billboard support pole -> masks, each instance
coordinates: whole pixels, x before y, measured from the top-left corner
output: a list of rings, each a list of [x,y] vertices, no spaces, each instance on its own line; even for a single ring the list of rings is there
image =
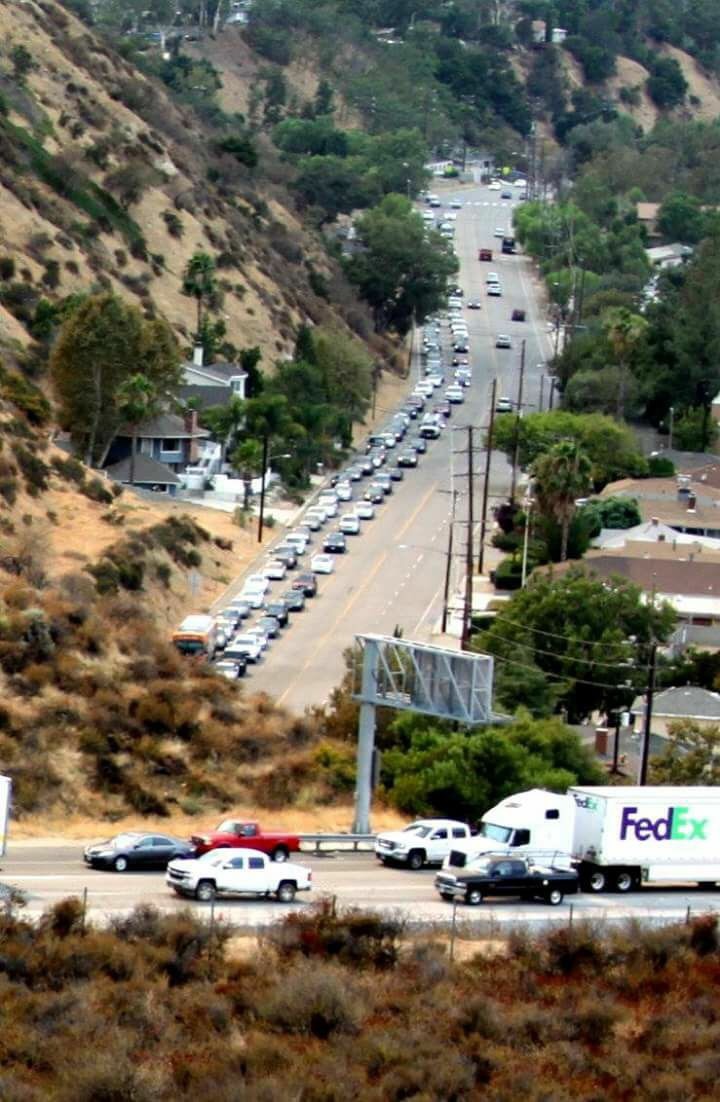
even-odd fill
[[[370,834],[370,813],[372,786],[372,776],[376,721],[376,706],[370,702],[375,686],[378,662],[378,653],[377,644],[367,641],[365,649],[362,672],[356,770],[355,813],[353,828],[353,834]]]

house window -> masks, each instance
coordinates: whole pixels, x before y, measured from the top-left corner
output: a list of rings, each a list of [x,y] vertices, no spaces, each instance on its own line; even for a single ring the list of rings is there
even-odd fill
[[[175,452],[180,450],[180,443],[179,439],[167,439],[162,441],[161,450],[165,452]]]
[[[230,385],[233,392],[243,397],[245,390],[245,376],[238,376],[236,377],[231,377],[230,381]]]

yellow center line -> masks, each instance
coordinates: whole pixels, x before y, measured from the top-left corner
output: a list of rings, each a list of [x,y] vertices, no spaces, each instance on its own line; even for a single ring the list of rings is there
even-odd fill
[[[362,583],[357,590],[348,600],[327,631],[321,638],[309,655],[296,677],[286,688],[277,701],[278,705],[282,704],[287,695],[295,688],[302,676],[315,660],[318,654],[329,640],[377,575],[390,553],[386,550],[380,554]],[[433,483],[396,536],[395,541],[401,540],[405,533],[415,520],[437,489],[437,483]]]

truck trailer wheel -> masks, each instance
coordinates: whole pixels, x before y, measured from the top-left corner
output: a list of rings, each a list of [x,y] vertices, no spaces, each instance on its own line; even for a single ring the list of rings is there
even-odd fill
[[[278,862],[284,862],[288,860],[289,856],[288,849],[284,846],[280,845],[275,848],[272,854],[273,861]]]
[[[424,851],[417,849],[419,850],[413,850],[409,853],[407,861],[408,868],[412,870],[417,871],[421,869],[425,863],[425,855]]]
[[[564,895],[561,890],[556,888],[557,889],[551,889],[547,894],[545,898],[548,904],[554,906],[560,905],[563,901]]]
[[[637,886],[637,877],[630,869],[619,869],[615,876],[615,887],[617,891],[624,894],[634,890]]]
[[[607,886],[607,879],[605,871],[599,868],[595,868],[585,872],[583,879],[584,888],[589,892],[596,893],[600,893],[606,890]]]
[[[481,904],[483,901],[483,894],[481,890],[477,888],[471,888],[466,891],[465,901],[467,905],[475,906]]]
[[[196,899],[203,902],[212,902],[216,896],[216,888],[214,883],[209,880],[201,880],[198,884],[195,891]]]
[[[296,893],[296,885],[290,881],[282,881],[278,887],[276,895],[279,902],[286,903],[291,903],[294,901]]]

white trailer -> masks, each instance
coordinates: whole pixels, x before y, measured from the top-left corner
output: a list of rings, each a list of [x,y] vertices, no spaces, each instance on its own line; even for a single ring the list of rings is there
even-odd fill
[[[558,864],[573,863],[579,870],[583,890],[593,892],[612,890],[626,892],[646,884],[689,882],[714,889],[720,879],[720,788],[707,786],[667,787],[573,786],[564,796],[536,788],[508,797],[482,816],[479,834],[455,847],[445,865],[471,865],[488,853],[512,853]]]

